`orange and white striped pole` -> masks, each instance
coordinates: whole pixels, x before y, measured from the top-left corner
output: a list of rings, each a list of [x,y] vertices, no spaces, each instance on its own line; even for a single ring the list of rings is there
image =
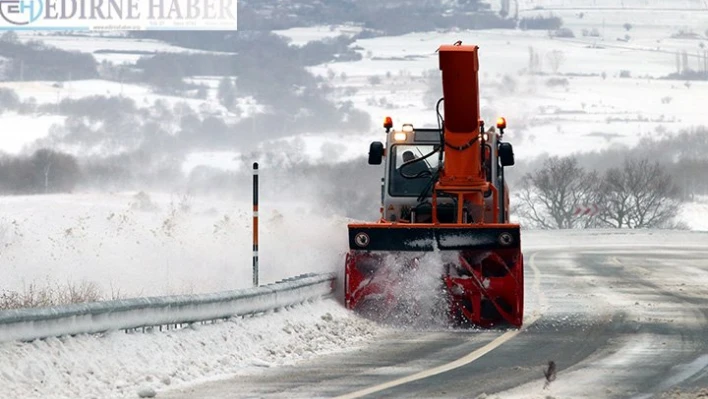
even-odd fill
[[[253,166],[253,268],[252,272],[253,276],[253,286],[255,287],[259,286],[259,276],[258,253],[258,179],[258,163],[254,161]]]

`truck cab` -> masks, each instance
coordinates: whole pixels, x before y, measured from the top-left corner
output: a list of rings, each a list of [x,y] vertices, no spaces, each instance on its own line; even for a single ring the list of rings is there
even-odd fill
[[[386,144],[377,141],[371,143],[369,153],[369,165],[384,165],[384,175],[381,180],[381,219],[389,222],[412,223],[425,223],[431,221],[432,207],[431,199],[433,186],[437,180],[437,175],[444,163],[444,151],[440,151],[442,143],[442,130],[438,128],[416,128],[411,124],[403,124],[400,130],[393,129],[388,117],[384,124],[386,131]],[[496,132],[492,129],[485,134],[486,168],[487,181],[496,182],[495,187],[502,187],[504,194],[501,198],[508,203],[508,196],[503,176],[499,172],[503,166],[513,165],[513,156],[510,143],[501,143]],[[453,198],[438,198],[437,214],[441,223],[454,223],[456,204]],[[490,191],[485,194],[485,206],[484,213],[486,222],[494,222],[492,216],[493,199]],[[511,160],[508,155],[500,165],[499,153],[509,153]],[[500,222],[508,222],[508,211],[502,215]],[[500,210],[509,208],[501,204]]]

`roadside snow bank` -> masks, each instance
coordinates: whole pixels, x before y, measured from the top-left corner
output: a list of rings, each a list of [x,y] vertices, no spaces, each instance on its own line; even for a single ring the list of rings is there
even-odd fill
[[[697,197],[693,202],[687,202],[681,205],[681,209],[679,214],[679,218],[688,225],[691,230],[702,231],[708,231],[708,196]]]
[[[324,300],[259,317],[238,318],[215,325],[198,325],[193,328],[172,331],[129,334],[114,332],[104,336],[83,336],[37,341],[30,343],[0,344],[0,398],[60,398],[137,397],[139,392],[152,390],[157,393],[166,389],[202,382],[207,379],[225,378],[248,369],[283,365],[330,352],[341,351],[374,338],[385,330],[347,311],[335,300]]]

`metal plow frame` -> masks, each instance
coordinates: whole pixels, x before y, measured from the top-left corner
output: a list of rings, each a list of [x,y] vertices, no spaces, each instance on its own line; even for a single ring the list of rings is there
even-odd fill
[[[402,277],[383,267],[384,258],[393,253],[409,256],[408,260],[415,260],[418,253],[436,251],[457,253],[456,261],[445,262],[440,286],[446,289],[449,320],[454,325],[464,327],[478,327],[487,328],[505,325],[521,327],[523,319],[524,288],[523,269],[523,256],[521,252],[519,226],[511,224],[475,227],[463,226],[448,227],[424,225],[406,225],[369,224],[365,225],[350,225],[350,250],[346,258],[345,283],[345,303],[347,308],[367,314],[365,306],[372,302],[377,304],[372,316],[385,319],[395,308],[398,299],[393,289]],[[415,265],[409,264],[403,269],[415,273]]]

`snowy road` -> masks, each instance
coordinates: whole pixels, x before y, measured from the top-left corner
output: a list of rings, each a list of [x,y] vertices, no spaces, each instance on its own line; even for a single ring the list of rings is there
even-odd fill
[[[526,325],[520,333],[504,331],[400,331],[391,333],[364,348],[307,360],[294,365],[244,373],[233,378],[162,393],[161,398],[320,397],[477,397],[483,394],[490,398],[576,398],[653,397],[677,387],[687,390],[708,385],[708,234],[644,234],[618,239],[604,232],[594,236],[552,236],[556,247],[532,245],[526,247]],[[544,390],[543,370],[550,359],[557,364],[557,378]],[[548,240],[539,235],[538,243],[548,244]]]

